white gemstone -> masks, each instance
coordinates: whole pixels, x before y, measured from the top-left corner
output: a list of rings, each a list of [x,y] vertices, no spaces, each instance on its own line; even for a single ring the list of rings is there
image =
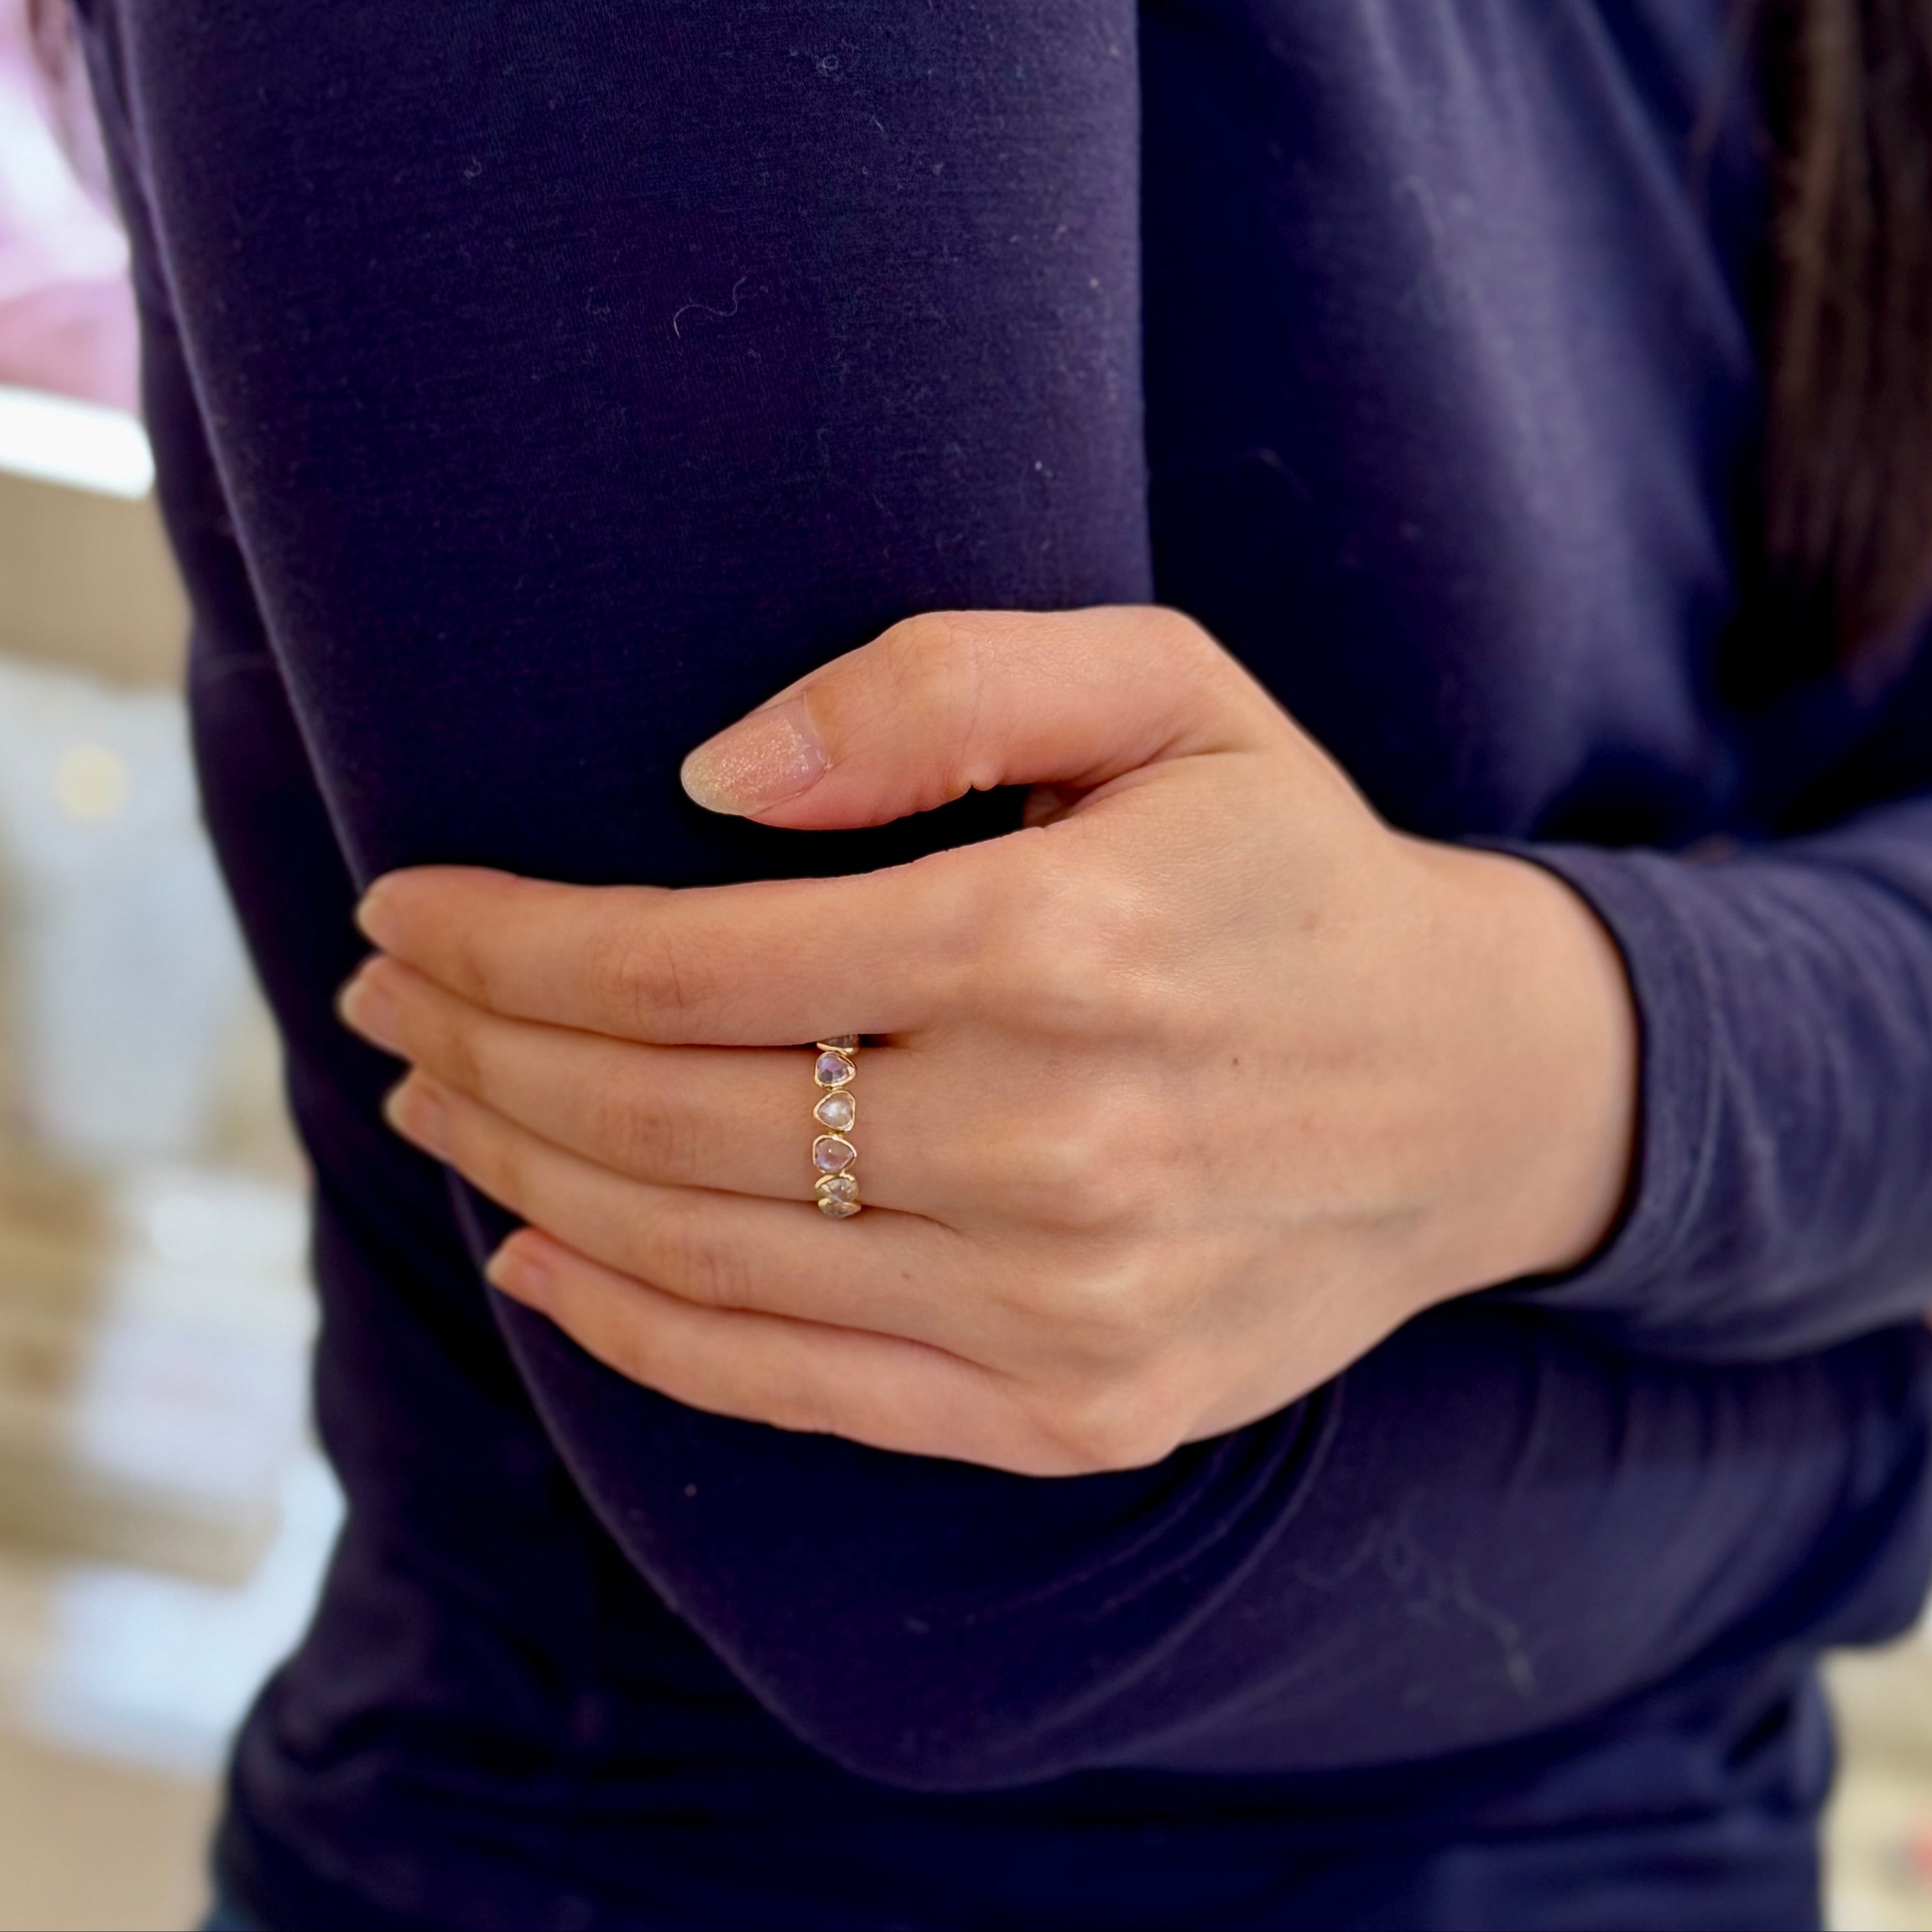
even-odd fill
[[[856,1070],[853,1062],[843,1053],[827,1051],[820,1054],[814,1065],[814,1082],[822,1088],[835,1088],[846,1084],[854,1078]]]
[[[820,1211],[831,1218],[850,1218],[861,1211],[860,1204],[856,1201],[827,1196],[820,1198],[818,1203]]]
[[[837,1133],[844,1133],[854,1126],[856,1120],[856,1101],[850,1092],[835,1091],[826,1094],[814,1108],[814,1117],[824,1126]]]
[[[856,1050],[860,1044],[859,1036],[854,1034],[830,1036],[815,1042],[820,1048],[849,1054]]]
[[[827,1174],[838,1173],[850,1166],[856,1158],[856,1150],[851,1143],[836,1135],[821,1136],[814,1141],[812,1152],[814,1163],[820,1172]]]
[[[823,1175],[814,1184],[815,1192],[821,1199],[828,1198],[843,1201],[854,1201],[857,1198],[858,1188],[855,1178],[848,1173]]]

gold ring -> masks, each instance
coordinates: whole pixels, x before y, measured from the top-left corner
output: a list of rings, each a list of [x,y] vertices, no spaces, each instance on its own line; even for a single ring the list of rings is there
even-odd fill
[[[816,1202],[820,1212],[834,1219],[850,1218],[862,1211],[857,1182],[853,1171],[858,1151],[848,1136],[856,1120],[856,1098],[850,1089],[856,1075],[855,1056],[860,1045],[859,1036],[848,1034],[816,1041],[814,1082],[822,1091],[813,1109],[814,1120],[823,1130],[813,1141],[812,1152]]]

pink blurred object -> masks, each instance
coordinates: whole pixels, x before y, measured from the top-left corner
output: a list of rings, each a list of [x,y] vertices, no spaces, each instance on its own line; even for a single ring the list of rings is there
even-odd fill
[[[1932,1823],[1924,1823],[1910,1832],[1904,1847],[1905,1866],[1920,1886],[1932,1890]]]
[[[55,392],[134,411],[138,408],[138,341],[124,239],[111,216],[98,132],[65,0],[0,0],[0,383]]]

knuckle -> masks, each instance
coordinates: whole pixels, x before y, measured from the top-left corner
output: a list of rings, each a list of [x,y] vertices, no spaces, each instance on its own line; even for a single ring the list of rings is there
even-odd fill
[[[692,1384],[688,1370],[651,1310],[627,1300],[625,1305],[600,1306],[594,1316],[572,1319],[567,1307],[553,1317],[584,1346],[630,1381],[677,1399]]]
[[[1031,1219],[1043,1226],[1078,1233],[1094,1233],[1132,1222],[1148,1190],[1139,1153],[1110,1110],[1110,1097],[1096,1094],[1063,1098],[1051,1112],[1012,1135],[1006,1144],[1011,1168],[1006,1191],[1020,1198]]]
[[[1096,1234],[1131,1222],[1144,1193],[1136,1174],[1089,1148],[1059,1143],[1035,1160],[1030,1178],[1039,1222],[1047,1227],[1074,1234]]]
[[[533,1220],[541,1219],[541,1205],[526,1150],[519,1142],[468,1118],[464,1110],[460,1110],[451,1127],[451,1163],[490,1198]]]
[[[1136,1271],[1114,1261],[1106,1264],[1084,1264],[1061,1272],[1035,1291],[1034,1312],[1049,1323],[1060,1352],[1091,1366],[1118,1373],[1147,1358],[1156,1341],[1138,1293]]]
[[[1175,675],[1217,682],[1226,678],[1235,664],[1225,646],[1195,618],[1170,606],[1147,606],[1144,618],[1157,634],[1162,658],[1173,667]]]
[[[592,1094],[591,1128],[598,1155],[619,1170],[640,1179],[682,1185],[698,1178],[698,1135],[696,1121],[689,1111],[666,1104],[663,1099],[627,1083],[614,1083]]]
[[[504,996],[500,968],[494,951],[480,931],[466,922],[456,926],[448,936],[448,956],[444,968],[448,982],[460,994],[487,1008],[499,1009]]]
[[[1012,977],[1024,1000],[1025,1018],[1040,1032],[1076,1040],[1111,1036],[1120,1024],[1118,987],[1112,982],[1097,950],[1086,936],[1071,931],[1049,940],[1045,936],[1016,944],[1011,962]]]
[[[715,977],[700,952],[686,945],[658,922],[626,920],[598,944],[598,956],[592,963],[592,971],[606,992],[608,1002],[622,1025],[634,1036],[648,1040],[680,1030],[680,1023],[699,1012],[708,998]]]
[[[996,870],[981,848],[969,847],[949,850],[914,860],[895,869],[892,877],[904,931],[910,936],[920,967],[941,986],[948,1006],[963,1003],[976,969],[988,908],[994,901],[988,876]]]
[[[484,1049],[475,1024],[454,1012],[436,1010],[424,1018],[418,1035],[419,1063],[431,1069],[443,1082],[466,1094],[486,1099],[489,1097],[490,1080]]]
[[[879,639],[879,665],[886,680],[904,697],[955,698],[976,686],[981,668],[980,640],[976,630],[956,611],[933,611],[915,614],[891,626]]]
[[[1074,1040],[1113,1037],[1142,1023],[1140,963],[1146,952],[1146,925],[1142,893],[1132,885],[1084,868],[1078,872],[1058,863],[1037,860],[1002,880],[990,880],[978,910],[976,975],[982,1001],[999,1008],[1007,1022]]]
[[[1107,1378],[1057,1399],[1042,1420],[1043,1428],[1082,1473],[1101,1474],[1144,1467],[1162,1461],[1181,1444],[1186,1430],[1182,1412],[1160,1377],[1147,1373]]]
[[[681,1298],[714,1308],[745,1309],[754,1306],[753,1273],[742,1252],[719,1240],[706,1219],[689,1209],[668,1202],[655,1213],[646,1238],[646,1274]]]
[[[1158,604],[1147,607],[1148,620],[1162,631],[1164,645],[1171,651],[1184,652],[1202,660],[1219,663],[1228,656],[1224,647],[1196,618],[1172,606]]]
[[[907,716],[927,721],[936,730],[941,772],[935,797],[949,797],[997,780],[995,751],[978,728],[983,705],[986,659],[982,640],[976,628],[955,612],[922,613],[891,627],[879,640],[874,723],[883,728],[899,730]]]
[[[1057,1353],[1106,1374],[1124,1375],[1157,1368],[1184,1341],[1196,1306],[1186,1268],[1168,1251],[1138,1240],[1113,1244],[1104,1253],[1089,1253],[1040,1286],[1030,1312],[1052,1330]]]

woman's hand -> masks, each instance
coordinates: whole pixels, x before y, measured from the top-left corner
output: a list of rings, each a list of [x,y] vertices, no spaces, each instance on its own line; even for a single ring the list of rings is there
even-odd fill
[[[1396,835],[1256,683],[1194,623],[1162,609],[1120,607],[1057,615],[956,614],[914,619],[814,674],[692,754],[686,788],[710,808],[802,830],[873,825],[998,784],[1033,784],[1026,830],[868,876],[689,890],[574,888],[454,868],[392,874],[365,900],[364,928],[380,950],[344,994],[350,1024],[413,1064],[390,1104],[395,1126],[530,1223],[492,1259],[489,1276],[624,1375],[701,1408],[1040,1475],[1135,1466],[1271,1412],[1332,1376],[1420,1310],[1484,1285],[1580,1263],[1606,1234],[1625,1186],[1635,1110],[1635,1023],[1618,957],[1584,903],[1534,865]],[[837,1222],[813,1208],[812,1040],[862,1034],[854,1138],[867,1212]]]

